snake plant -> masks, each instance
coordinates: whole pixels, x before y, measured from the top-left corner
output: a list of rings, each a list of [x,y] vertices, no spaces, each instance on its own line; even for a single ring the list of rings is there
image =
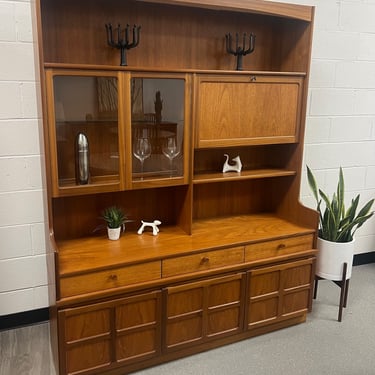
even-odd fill
[[[342,169],[340,166],[339,174],[339,178],[336,192],[333,193],[332,200],[320,189],[318,189],[314,175],[307,165],[307,172],[308,182],[311,190],[317,203],[317,209],[320,218],[319,223],[319,237],[325,240],[333,242],[349,242],[353,240],[355,232],[375,213],[371,210],[374,200],[373,198],[368,202],[357,212],[360,196],[359,194],[352,200],[350,205],[346,210],[344,203],[344,178]],[[322,207],[322,202],[324,202],[324,210]]]

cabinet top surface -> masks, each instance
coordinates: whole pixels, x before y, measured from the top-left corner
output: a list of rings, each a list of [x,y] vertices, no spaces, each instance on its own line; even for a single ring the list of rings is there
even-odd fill
[[[305,234],[313,233],[313,229],[300,226],[268,214],[244,215],[221,219],[223,218],[195,222],[193,226],[193,234],[189,236],[177,227],[166,227],[160,226],[160,233],[154,237],[151,232],[145,232],[141,235],[134,233],[127,232],[117,241],[109,241],[106,236],[83,238],[66,241],[57,242],[59,262],[59,270],[60,276],[67,276],[73,274],[140,262],[156,260],[202,251],[242,245],[267,240]]]

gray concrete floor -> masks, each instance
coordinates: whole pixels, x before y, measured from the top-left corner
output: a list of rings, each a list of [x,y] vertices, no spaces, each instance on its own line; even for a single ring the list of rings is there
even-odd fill
[[[375,375],[375,264],[354,267],[349,291],[348,306],[344,311],[341,324],[337,320],[340,289],[331,281],[320,281],[317,301],[313,303],[313,310],[306,323],[246,340],[135,373],[137,375],[271,375],[275,374],[294,375]],[[50,359],[48,336],[49,323],[47,323],[0,332],[0,375],[55,375]]]

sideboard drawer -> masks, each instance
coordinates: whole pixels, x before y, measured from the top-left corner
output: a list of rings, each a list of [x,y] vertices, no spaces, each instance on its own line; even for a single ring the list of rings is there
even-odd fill
[[[189,273],[213,269],[216,268],[244,263],[244,246],[231,248],[211,251],[168,259],[162,260],[162,277],[169,277]]]
[[[95,292],[108,289],[121,287],[138,283],[161,279],[161,265],[160,261],[156,261],[125,267],[117,268],[85,274],[67,277],[62,277],[60,280],[60,290],[61,298],[87,293]]]
[[[288,238],[272,241],[262,242],[249,245],[245,246],[245,262],[255,261],[258,260],[276,257],[279,256],[292,254],[313,249],[313,235],[303,235],[305,236],[300,236]]]

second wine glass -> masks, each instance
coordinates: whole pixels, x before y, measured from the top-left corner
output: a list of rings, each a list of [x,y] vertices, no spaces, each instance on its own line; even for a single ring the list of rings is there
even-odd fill
[[[173,173],[173,160],[180,154],[180,150],[178,145],[177,142],[176,137],[168,137],[163,144],[162,153],[169,159],[169,163],[170,167],[169,166],[171,177]]]
[[[133,147],[133,153],[136,158],[140,161],[141,165],[141,179],[143,179],[144,167],[144,160],[151,156],[151,146],[150,142],[148,138],[138,138],[135,142],[134,146]]]

